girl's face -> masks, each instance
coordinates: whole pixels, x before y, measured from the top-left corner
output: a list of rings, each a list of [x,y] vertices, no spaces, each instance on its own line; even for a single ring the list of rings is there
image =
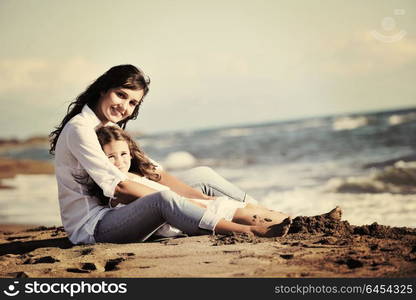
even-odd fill
[[[126,141],[115,141],[115,140],[103,146],[103,150],[112,163],[121,171],[125,173],[128,173],[131,163],[131,156],[129,147]]]
[[[103,124],[110,122],[116,123],[128,117],[132,114],[134,110],[139,104],[144,94],[144,90],[135,90],[124,88],[116,88],[108,90],[106,93],[102,93],[100,98],[94,111]]]

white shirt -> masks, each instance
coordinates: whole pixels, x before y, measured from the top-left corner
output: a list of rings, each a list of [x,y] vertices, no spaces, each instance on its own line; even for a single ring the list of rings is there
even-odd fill
[[[115,189],[119,182],[127,180],[127,176],[112,164],[103,151],[99,143],[95,130],[101,126],[101,122],[90,108],[86,104],[80,113],[72,118],[64,127],[57,141],[55,152],[55,170],[58,187],[59,202],[62,222],[71,242],[75,244],[86,243],[95,243],[94,236],[94,230],[97,223],[109,209],[100,205],[98,199],[89,196],[84,185],[76,182],[73,175],[85,175],[87,173],[102,189],[105,196],[110,197],[114,197]],[[112,123],[107,125],[116,125]]]

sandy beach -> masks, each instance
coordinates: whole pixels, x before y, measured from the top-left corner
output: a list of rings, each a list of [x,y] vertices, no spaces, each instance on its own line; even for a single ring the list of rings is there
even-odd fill
[[[27,224],[0,224],[0,277],[9,278],[34,277],[38,278],[81,277],[99,278],[106,277],[120,278],[159,277],[193,277],[250,278],[273,277],[315,278],[416,277],[416,228],[386,226],[375,223],[368,225],[351,225],[347,219],[336,220],[319,216],[294,218],[289,234],[282,238],[259,238],[243,235],[213,235],[158,239],[143,243],[116,244],[102,243],[91,245],[72,245],[62,226],[43,226]],[[336,187],[363,193],[374,192],[382,193],[390,192],[386,197],[392,201],[394,193],[407,193],[410,197],[414,192],[414,175],[416,171],[412,162],[407,165],[386,168],[370,178],[341,180]],[[53,174],[53,165],[47,162],[6,158],[0,158],[1,179],[13,177],[19,174]],[[349,199],[358,199],[360,194],[351,194]],[[39,199],[44,201],[44,194],[40,194]]]
[[[352,226],[346,221],[338,221],[317,217],[308,218],[299,217],[294,219],[289,235],[282,238],[258,238],[240,234],[228,235],[214,235],[161,239],[143,243],[116,244],[100,243],[93,245],[71,245],[62,227],[36,227],[28,225],[4,225],[0,227],[0,277],[12,278],[31,277],[43,278],[70,277],[118,277],[224,277],[228,278],[295,277],[299,278],[326,277],[416,277],[416,229],[391,227],[375,224],[363,226]]]

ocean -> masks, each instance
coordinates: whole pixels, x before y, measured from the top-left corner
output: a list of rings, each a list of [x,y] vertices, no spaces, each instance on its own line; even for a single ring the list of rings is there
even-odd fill
[[[199,166],[209,166],[252,196],[262,205],[293,215],[314,215],[326,212],[338,205],[343,209],[343,218],[356,225],[369,224],[376,222],[383,225],[416,227],[416,165],[416,109],[412,109],[320,117],[287,121],[190,131],[168,132],[137,137],[137,141],[147,154],[175,175],[189,168]],[[56,182],[53,175],[19,175],[1,182],[16,188],[0,190],[0,222],[51,225],[60,225]],[[0,154],[15,158],[51,160],[46,148],[39,147],[30,149],[10,150]]]

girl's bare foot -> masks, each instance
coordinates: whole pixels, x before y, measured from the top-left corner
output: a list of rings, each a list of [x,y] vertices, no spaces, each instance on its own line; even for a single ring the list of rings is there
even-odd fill
[[[272,225],[270,226],[259,226],[257,225],[251,226],[251,230],[254,234],[255,235],[261,237],[284,237],[288,232],[292,221],[290,217],[285,218],[281,223]]]
[[[250,204],[248,203],[246,207],[237,209],[235,213],[232,221],[241,224],[256,226],[261,226],[259,225],[268,226],[282,223],[285,218],[290,217],[286,214],[276,211],[269,210],[262,207]]]

